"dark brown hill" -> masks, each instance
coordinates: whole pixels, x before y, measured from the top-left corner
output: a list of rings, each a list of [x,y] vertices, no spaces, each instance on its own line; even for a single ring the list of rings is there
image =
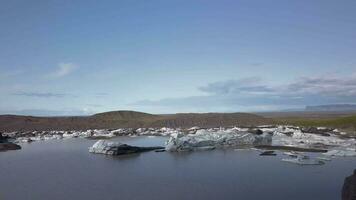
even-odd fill
[[[71,130],[102,129],[125,128],[152,127],[179,127],[186,128],[194,126],[207,127],[232,126],[238,125],[245,126],[267,124],[271,123],[271,120],[254,114],[242,113],[187,113],[179,114],[157,115],[132,111],[115,111],[111,112],[101,113],[90,116],[80,117],[38,117],[28,116],[6,115],[0,115],[0,131],[32,131],[36,130],[40,131],[45,130]]]

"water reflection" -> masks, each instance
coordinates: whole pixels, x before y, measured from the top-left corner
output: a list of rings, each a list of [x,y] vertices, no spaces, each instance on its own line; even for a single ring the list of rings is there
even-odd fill
[[[356,168],[353,173],[354,174],[345,178],[344,183],[342,190],[342,200],[356,200]]]
[[[141,157],[141,153],[131,153],[133,154],[120,155],[118,156],[104,155],[105,156],[108,158],[110,158],[114,160],[126,160],[135,159],[139,157],[140,155]]]

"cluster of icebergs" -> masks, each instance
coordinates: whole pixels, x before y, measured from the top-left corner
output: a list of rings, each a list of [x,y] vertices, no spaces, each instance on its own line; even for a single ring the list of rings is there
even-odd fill
[[[300,165],[321,165],[325,164],[326,161],[330,161],[333,159],[331,158],[340,157],[355,157],[356,153],[355,149],[352,149],[348,148],[350,149],[340,150],[342,149],[336,150],[330,150],[326,152],[313,157],[306,155],[302,153],[294,152],[285,152],[284,154],[290,156],[287,158],[283,158],[282,161],[287,162],[288,162]]]
[[[303,165],[320,165],[325,163],[325,161],[329,161],[334,157],[356,156],[356,142],[355,138],[345,138],[343,133],[338,131],[324,128],[312,129],[306,130],[296,127],[278,126],[280,127],[260,127],[257,129],[252,130],[247,128],[235,128],[215,130],[213,129],[204,129],[198,130],[193,134],[188,134],[178,133],[172,134],[166,143],[166,150],[172,152],[202,150],[208,150],[218,148],[248,146],[252,147],[261,146],[268,146],[281,147],[280,151],[284,151],[288,156],[287,158],[283,158],[282,161]],[[321,153],[314,153],[314,156],[309,156],[302,152],[291,151],[289,147],[305,151],[317,151],[324,150],[327,152]],[[277,155],[273,153],[268,155]]]
[[[297,127],[286,127],[280,126],[276,128],[260,128],[264,132],[268,132],[273,134],[273,145],[299,146],[300,147],[313,147],[326,148],[334,146],[339,146],[343,147],[354,146],[355,144],[355,139],[347,139],[339,137],[345,134],[340,132],[336,129],[332,130],[326,128],[324,134],[318,134],[311,132],[307,132],[302,130]],[[323,130],[321,127],[317,130]]]
[[[305,148],[336,149],[350,149],[354,150],[356,147],[356,142],[355,138],[343,138],[339,136],[344,135],[336,130],[324,129],[327,130],[324,134],[308,133],[297,127],[277,126],[279,127],[260,127],[257,129],[252,130],[247,128],[240,128],[236,127],[228,129],[202,129],[198,130],[193,134],[176,133],[171,135],[166,145],[167,150],[172,151],[179,151],[199,149],[202,147],[216,147],[250,145],[268,145],[289,146]],[[323,130],[320,127],[319,130]]]
[[[164,128],[140,128],[136,129],[128,128],[124,128],[111,130],[107,129],[97,129],[81,131],[48,131],[14,132],[6,132],[2,134],[7,137],[14,139],[16,143],[24,143],[36,141],[56,139],[77,138],[84,138],[101,139],[105,138],[109,139],[113,137],[120,136],[133,136],[131,137],[140,136],[168,136],[174,133],[181,131],[181,129],[176,129],[168,128],[162,127]]]
[[[295,163],[319,163],[320,160],[328,160],[332,157],[341,156],[356,156],[356,138],[346,137],[344,133],[336,129],[322,128],[324,127],[306,129],[292,126],[259,126],[261,127],[245,128],[238,127],[228,128],[214,128],[206,129],[197,127],[193,127],[188,129],[172,128],[141,128],[135,129],[129,128],[109,130],[107,129],[99,129],[80,131],[49,131],[17,132],[3,133],[3,135],[14,139],[17,143],[51,139],[80,138],[107,139],[118,136],[129,136],[133,137],[140,136],[165,136],[169,137],[165,145],[166,151],[175,152],[183,151],[206,150],[220,148],[238,148],[242,146],[247,146],[254,147],[260,145],[290,147],[294,147],[308,149],[323,149],[329,151],[321,155],[320,159],[313,161],[303,155],[285,158],[284,161]]]

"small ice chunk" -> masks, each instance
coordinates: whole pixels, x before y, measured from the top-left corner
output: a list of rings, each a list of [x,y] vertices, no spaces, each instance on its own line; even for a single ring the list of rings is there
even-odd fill
[[[288,162],[300,165],[321,165],[326,164],[322,161],[317,159],[310,159],[309,157],[303,156],[299,156],[296,158],[286,158],[282,159],[282,161],[287,162]]]
[[[355,149],[348,149],[344,150],[331,150],[325,153],[323,153],[323,155],[328,156],[332,156],[345,157],[349,157],[356,156],[356,153]]]

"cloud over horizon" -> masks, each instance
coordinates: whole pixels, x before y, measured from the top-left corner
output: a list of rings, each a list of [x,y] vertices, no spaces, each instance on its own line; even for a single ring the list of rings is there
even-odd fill
[[[230,80],[218,82],[210,83],[206,86],[198,88],[202,91],[210,94],[225,95],[261,95],[259,96],[268,95],[273,95],[295,97],[302,97],[308,95],[317,95],[335,97],[356,97],[356,76],[353,75],[349,76],[336,76],[330,75],[329,77],[319,76],[301,77],[289,83],[281,85],[269,85],[265,82],[262,81],[262,78],[254,77],[236,80]]]
[[[301,108],[308,105],[335,104],[348,103],[352,104],[356,102],[356,76],[352,75],[348,76],[343,76],[331,75],[327,77],[323,76],[317,76],[301,77],[295,80],[282,85],[273,85],[259,77],[250,77],[248,78],[213,82],[198,88],[207,95],[185,97],[181,98],[168,98],[155,101],[145,100],[136,102],[132,105],[146,106],[150,107],[154,106],[161,107],[180,107],[185,108],[189,107],[194,108],[200,107],[205,109],[207,108],[218,111],[231,109],[231,111],[240,110],[252,111],[265,110],[277,110],[293,108]]]
[[[27,109],[7,110],[0,110],[0,113],[4,114],[17,115],[22,115],[41,116],[86,116],[91,115],[95,113],[94,111],[83,108],[84,109],[69,109],[61,110],[41,109]]]
[[[275,92],[275,89],[269,86],[263,84],[263,82],[261,78],[257,77],[247,77],[249,78],[245,78],[236,80],[229,80],[210,83],[208,85],[198,88],[200,91],[205,92],[211,94],[221,95],[236,94],[262,94]]]

